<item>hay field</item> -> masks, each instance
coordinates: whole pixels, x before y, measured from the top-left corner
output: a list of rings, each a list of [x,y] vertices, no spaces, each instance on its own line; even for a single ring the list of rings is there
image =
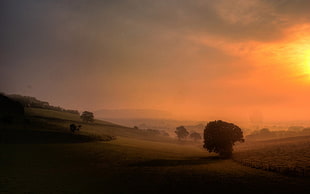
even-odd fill
[[[299,176],[306,177],[310,177],[310,136],[302,136],[300,137],[295,137],[282,139],[278,139],[266,141],[250,142],[244,145],[241,145],[236,148],[236,152],[234,155],[234,160],[244,165],[255,168],[269,171],[278,172],[287,175]]]

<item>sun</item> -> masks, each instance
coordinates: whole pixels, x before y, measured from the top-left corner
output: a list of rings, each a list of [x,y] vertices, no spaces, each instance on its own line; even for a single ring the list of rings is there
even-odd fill
[[[273,71],[275,76],[284,78],[291,82],[300,83],[310,85],[310,25],[306,26],[298,26],[287,30],[286,34],[287,34],[286,38],[282,40],[277,42],[261,43],[254,43],[251,47],[253,52],[249,52],[249,55],[256,59],[258,62],[258,64],[266,64],[265,66],[269,68],[269,70]]]
[[[290,64],[291,70],[292,75],[293,75],[301,81],[301,80],[305,81],[309,83],[310,79],[310,45],[302,44],[295,44],[290,46],[286,53],[286,57],[284,57],[284,61],[288,64]]]

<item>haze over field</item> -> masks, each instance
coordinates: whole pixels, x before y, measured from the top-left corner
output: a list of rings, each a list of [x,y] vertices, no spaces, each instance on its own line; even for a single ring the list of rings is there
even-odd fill
[[[236,0],[202,1],[198,0],[186,1],[118,1],[80,0],[72,1],[38,0],[24,1],[10,0],[0,2],[1,17],[0,91],[10,94],[15,93],[36,97],[56,105],[73,109],[94,111],[104,109],[147,109],[164,111],[173,118],[202,120],[217,119],[249,119],[252,115],[261,116],[266,120],[309,120],[310,78],[310,0]]]

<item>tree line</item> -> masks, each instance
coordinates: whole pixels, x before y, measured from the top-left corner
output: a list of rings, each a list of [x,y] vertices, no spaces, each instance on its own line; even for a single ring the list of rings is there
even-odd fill
[[[34,97],[18,95],[16,94],[12,94],[14,95],[6,95],[10,98],[14,100],[19,102],[20,103],[25,107],[36,108],[40,108],[45,109],[58,111],[71,113],[74,114],[79,114],[79,112],[77,110],[65,109],[61,107],[57,106],[53,106],[51,105],[47,102],[39,100]]]

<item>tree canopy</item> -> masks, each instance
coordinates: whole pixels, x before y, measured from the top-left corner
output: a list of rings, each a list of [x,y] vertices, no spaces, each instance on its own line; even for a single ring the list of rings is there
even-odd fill
[[[185,127],[184,126],[181,126],[177,127],[175,132],[177,135],[180,141],[181,138],[182,139],[186,138],[189,134],[189,133]]]
[[[92,112],[84,111],[81,116],[80,116],[83,121],[86,122],[93,122],[94,120],[94,116]]]
[[[219,154],[220,156],[226,158],[231,157],[233,149],[234,144],[238,141],[240,142],[244,142],[243,133],[241,129],[236,125],[232,123],[225,122],[220,120],[216,120],[218,121],[213,121],[208,123],[204,130],[204,143],[203,147],[209,151],[210,152],[220,153]]]

